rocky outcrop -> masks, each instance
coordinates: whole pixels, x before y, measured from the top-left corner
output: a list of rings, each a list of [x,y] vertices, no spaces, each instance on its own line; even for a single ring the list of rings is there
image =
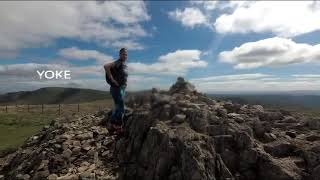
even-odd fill
[[[169,92],[170,94],[179,93],[195,93],[196,91],[195,86],[190,83],[186,81],[185,81],[183,77],[178,77],[177,80],[177,82],[170,87]]]
[[[125,135],[117,141],[109,133],[103,124],[110,120],[110,111],[106,110],[93,115],[89,115],[82,117],[73,117],[66,119],[58,119],[36,136],[32,137],[16,152],[7,156],[1,168],[2,179],[81,179],[160,180],[164,179],[175,180],[222,180],[226,179],[249,180],[318,180],[320,165],[320,143],[318,122],[316,118],[309,119],[297,116],[283,110],[275,111],[267,111],[260,105],[243,105],[230,102],[216,101],[196,91],[193,85],[179,77],[176,83],[167,91],[161,91],[157,89],[138,97],[131,97],[127,102],[128,106],[125,117]]]
[[[46,126],[40,133],[28,139],[25,144],[14,153],[2,158],[1,170],[2,178],[6,180],[13,179],[21,180],[34,179],[66,180],[87,179],[117,179],[118,160],[113,155],[114,146],[112,147],[114,140],[112,136],[109,136],[108,130],[104,127],[99,125],[102,118],[97,115],[88,115],[80,117],[74,116],[70,118],[59,118],[52,122],[50,126]]]
[[[313,121],[295,117],[290,113],[282,111],[267,111],[260,105],[243,105],[230,102],[218,102],[207,97],[195,90],[194,86],[187,82],[182,78],[178,78],[177,82],[166,92],[154,91],[146,98],[150,101],[144,101],[144,105],[149,109],[141,108],[134,109],[132,115],[126,123],[126,136],[116,143],[119,150],[119,160],[127,164],[121,168],[121,179],[254,179],[297,179],[317,179],[316,172],[319,165],[320,154],[313,153],[320,143],[315,134],[319,134],[319,129],[312,131],[308,124]],[[307,143],[308,139],[314,143]]]

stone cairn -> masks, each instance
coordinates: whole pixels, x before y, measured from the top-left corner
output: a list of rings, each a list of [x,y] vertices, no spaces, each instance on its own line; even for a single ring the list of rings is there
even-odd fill
[[[113,179],[128,180],[260,180],[320,180],[320,119],[304,117],[283,110],[267,111],[260,105],[245,105],[224,101],[217,101],[198,92],[192,84],[179,77],[167,92],[155,88],[148,92],[128,98],[125,119],[125,134],[118,141],[110,135],[104,124],[110,120],[110,110],[100,111],[93,115],[77,116],[66,118],[59,118],[52,122],[50,126],[46,126],[40,133],[30,138],[15,152],[0,158],[0,179],[20,179],[24,180],[39,179],[46,179],[81,180],[86,179],[109,180]]]

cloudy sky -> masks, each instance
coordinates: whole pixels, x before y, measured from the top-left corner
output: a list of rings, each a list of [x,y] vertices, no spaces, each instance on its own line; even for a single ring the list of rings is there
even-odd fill
[[[128,90],[138,90],[156,87],[166,89],[173,83],[178,76],[183,76],[196,85],[197,89],[204,92],[286,91],[305,90],[320,90],[320,2],[312,1],[278,2],[274,1],[250,2],[240,1],[178,1],[174,2],[148,1],[115,1],[99,2],[91,1],[69,2],[65,1],[51,2],[37,2],[26,1],[10,2],[0,1],[0,93],[24,90],[32,90],[42,87],[52,86],[75,87],[108,90],[108,86],[104,80],[103,64],[116,60],[118,56],[118,51],[121,46],[128,48],[129,83]],[[71,70],[71,80],[40,80],[36,70]]]

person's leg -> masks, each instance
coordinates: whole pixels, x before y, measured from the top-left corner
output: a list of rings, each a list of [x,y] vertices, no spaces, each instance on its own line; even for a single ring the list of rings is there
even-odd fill
[[[118,87],[113,90],[117,91],[114,93],[115,97],[115,108],[114,119],[115,124],[119,125],[123,125],[122,124],[124,113],[124,89],[119,87]]]
[[[114,106],[112,112],[111,119],[111,123],[115,123],[117,121],[118,111],[117,113],[118,109],[117,111],[118,107],[118,94],[119,94],[116,87],[110,87],[110,92],[112,96],[114,102]]]
[[[115,128],[117,129],[115,133],[115,134],[120,135],[123,133],[123,127],[122,129],[123,123],[123,119],[125,118],[123,118],[125,110],[124,105],[124,90],[123,88],[119,88],[119,92],[116,101],[117,99],[117,109],[116,113],[117,123],[116,122],[117,126]]]
[[[119,112],[119,121],[120,119],[122,124],[124,113],[125,113],[124,100],[124,89],[122,88],[120,89],[119,98],[118,104],[119,106],[119,110],[118,108]]]
[[[115,116],[117,120],[117,124],[121,125],[122,123],[124,112],[124,89],[122,88],[118,88],[119,92],[118,90],[116,101],[117,102],[116,105],[116,112]]]

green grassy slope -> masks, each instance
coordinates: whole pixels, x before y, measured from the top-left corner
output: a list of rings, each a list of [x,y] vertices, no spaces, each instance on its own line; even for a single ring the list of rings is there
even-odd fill
[[[54,117],[53,115],[45,115],[41,116],[33,114],[27,114],[25,113],[21,114],[17,114],[9,113],[7,114],[1,113],[0,120],[0,151],[3,150],[10,148],[15,148],[21,144],[27,138],[38,132],[39,130],[43,128],[44,125],[49,123]]]
[[[28,113],[26,106],[8,106],[8,112],[4,111],[4,108],[0,109],[0,157],[13,150],[20,146],[27,138],[35,134],[40,131],[43,127],[51,122],[55,118],[59,117],[58,111],[58,107],[55,103],[51,105],[45,105],[43,114],[41,111],[41,105],[34,105],[30,107],[30,111]],[[112,99],[104,99],[90,102],[80,103],[78,113],[78,108],[77,104],[61,104],[61,116],[64,117],[73,116],[74,113],[79,115],[83,114],[94,113],[100,110],[104,110],[108,108],[112,108],[113,104]]]

